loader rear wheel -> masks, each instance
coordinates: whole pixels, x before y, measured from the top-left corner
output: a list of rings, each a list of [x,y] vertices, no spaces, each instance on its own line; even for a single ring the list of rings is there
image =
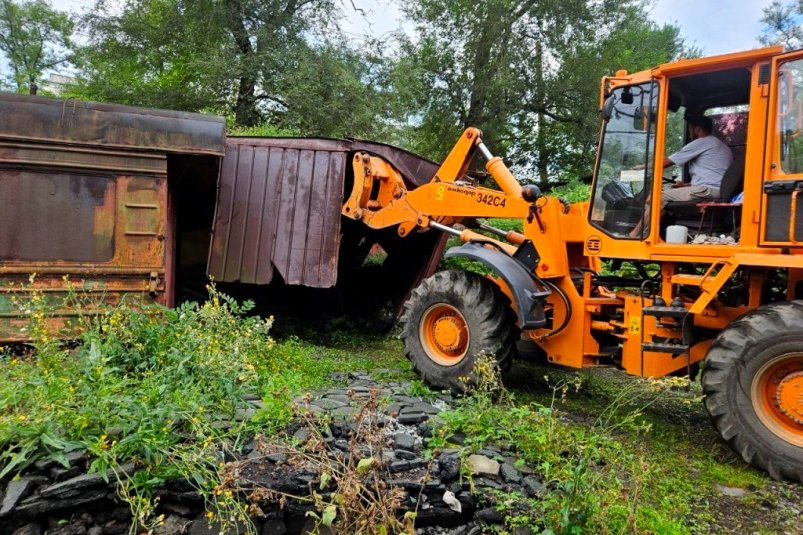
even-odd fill
[[[434,387],[462,391],[472,382],[472,371],[478,357],[485,355],[495,358],[497,365],[504,370],[510,363],[514,352],[517,333],[515,326],[515,317],[506,298],[494,283],[475,273],[457,270],[438,272],[423,281],[413,292],[406,304],[402,320],[404,324],[403,336],[406,356],[411,360],[413,368],[426,383]]]
[[[794,301],[765,305],[747,314],[722,331],[712,344],[706,357],[702,380],[705,405],[722,437],[749,463],[766,471],[773,477],[803,481],[803,303]]]

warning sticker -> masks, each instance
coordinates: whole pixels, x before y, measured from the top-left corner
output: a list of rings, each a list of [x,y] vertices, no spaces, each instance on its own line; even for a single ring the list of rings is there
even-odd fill
[[[633,334],[637,334],[640,333],[641,325],[640,318],[636,316],[634,316],[630,318],[629,332]]]

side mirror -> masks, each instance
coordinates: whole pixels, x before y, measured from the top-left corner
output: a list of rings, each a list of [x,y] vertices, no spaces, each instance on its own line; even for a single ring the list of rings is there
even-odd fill
[[[634,97],[629,86],[624,88],[621,95],[621,102],[626,105],[631,105],[634,101]]]

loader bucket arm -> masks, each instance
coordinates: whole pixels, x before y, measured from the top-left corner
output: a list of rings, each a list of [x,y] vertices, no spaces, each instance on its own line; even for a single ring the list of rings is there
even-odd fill
[[[405,237],[417,228],[426,230],[432,221],[449,226],[468,217],[485,217],[526,218],[532,204],[539,193],[534,186],[524,190],[500,158],[492,156],[481,140],[481,130],[471,127],[465,130],[430,181],[409,191],[402,176],[394,166],[384,158],[365,152],[357,152],[352,159],[353,185],[341,212],[345,217],[363,222],[367,226],[376,229],[398,226],[398,234]],[[487,159],[486,168],[502,191],[467,185],[459,180],[464,177],[477,150]]]

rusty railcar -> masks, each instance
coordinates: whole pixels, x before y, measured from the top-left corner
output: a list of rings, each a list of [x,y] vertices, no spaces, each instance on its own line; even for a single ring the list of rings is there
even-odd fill
[[[411,187],[429,181],[437,165],[393,146],[361,141],[320,139],[226,138],[224,119],[208,115],[0,93],[0,341],[26,340],[29,309],[25,304],[34,289],[54,308],[54,328],[78,311],[62,304],[70,287],[92,303],[113,303],[128,295],[140,302],[173,305],[180,299],[201,297],[208,276],[227,285],[232,293],[266,302],[288,299],[288,291],[304,287],[326,292],[327,299],[311,298],[318,303],[330,301],[341,305],[361,296],[349,287],[376,271],[392,271],[402,282],[373,299],[396,309],[417,280],[433,271],[444,242],[438,234],[406,240],[340,219],[340,207],[353,179],[349,161],[356,151],[367,151],[392,161]],[[366,262],[370,251],[382,251],[380,262]]]

